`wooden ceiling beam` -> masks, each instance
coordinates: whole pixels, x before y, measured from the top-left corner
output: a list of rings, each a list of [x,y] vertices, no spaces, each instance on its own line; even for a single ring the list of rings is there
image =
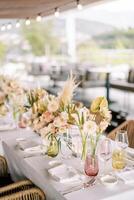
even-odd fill
[[[54,9],[57,7],[59,7],[61,11],[63,11],[75,8],[76,6],[76,0],[0,0],[0,18],[7,19],[22,19],[28,17],[33,18],[39,13],[41,13],[43,17],[44,16],[50,15],[54,13]],[[80,2],[84,5],[92,4],[97,2],[101,2],[103,0],[80,0]]]

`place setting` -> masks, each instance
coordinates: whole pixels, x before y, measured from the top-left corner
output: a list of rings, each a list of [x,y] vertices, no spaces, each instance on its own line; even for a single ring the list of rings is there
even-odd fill
[[[24,160],[25,159],[30,157],[34,157],[43,155],[43,151],[44,153],[42,146],[43,145],[39,142],[37,142],[37,141],[30,138],[17,138],[16,141],[16,145],[15,149],[21,151],[23,155]]]

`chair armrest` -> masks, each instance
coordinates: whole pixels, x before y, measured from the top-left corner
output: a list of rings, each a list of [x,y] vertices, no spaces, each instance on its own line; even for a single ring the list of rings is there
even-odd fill
[[[44,193],[38,188],[30,188],[32,189],[28,189],[23,191],[17,192],[13,194],[7,195],[3,197],[0,197],[0,200],[30,200],[28,199],[37,200],[45,200],[46,198]]]
[[[109,133],[107,137],[113,140],[115,140],[116,132],[120,130],[125,129],[126,130],[127,129],[128,121],[126,121],[124,122],[116,128]]]
[[[0,156],[0,177],[3,177],[8,175],[8,169],[6,159],[2,156]]]
[[[32,188],[33,187],[34,187],[33,183],[31,181],[27,180],[22,180],[24,181],[21,181],[8,185],[4,187],[0,188],[0,197],[3,196],[18,192],[19,191],[21,191]]]

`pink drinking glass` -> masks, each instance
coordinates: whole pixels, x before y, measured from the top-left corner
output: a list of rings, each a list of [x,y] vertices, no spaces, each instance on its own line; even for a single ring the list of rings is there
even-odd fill
[[[87,176],[91,176],[92,177],[97,176],[99,171],[98,158],[96,155],[93,156],[89,154],[88,153],[86,159],[85,164],[85,168],[84,166],[85,173]]]

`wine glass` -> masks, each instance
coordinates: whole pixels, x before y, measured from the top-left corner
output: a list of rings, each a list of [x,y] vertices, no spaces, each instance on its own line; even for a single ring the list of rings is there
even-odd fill
[[[72,157],[72,153],[71,149],[72,145],[72,137],[71,137],[69,132],[67,129],[67,132],[60,137],[61,147],[61,155],[63,159],[70,159]]]
[[[100,144],[99,151],[99,155],[102,160],[103,160],[104,164],[104,176],[106,174],[106,170],[107,162],[111,159],[112,155],[112,150],[111,141],[107,138],[103,140]]]
[[[127,132],[128,131],[122,130],[118,131],[117,131],[115,139],[116,143],[117,141],[118,146],[122,148],[122,149],[126,149],[129,145],[128,137]]]

